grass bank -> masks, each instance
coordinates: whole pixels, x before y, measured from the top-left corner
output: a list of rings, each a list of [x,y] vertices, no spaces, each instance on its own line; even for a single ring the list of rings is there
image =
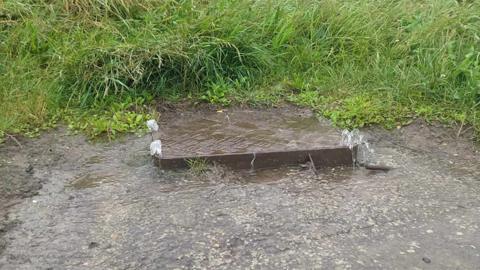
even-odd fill
[[[177,100],[187,98],[193,101],[216,103],[225,106],[235,103],[247,103],[251,105],[269,105],[287,101],[313,108],[340,126],[351,127],[379,124],[391,127],[406,123],[414,117],[460,122],[480,130],[480,4],[476,1],[434,0],[321,0],[266,0],[262,1],[240,0],[185,1],[176,0],[5,0],[0,3],[0,133],[26,133],[53,126],[59,120],[65,120],[75,129],[83,129],[93,136],[106,132],[110,134],[137,130],[144,119],[153,113],[147,105],[157,99]]]

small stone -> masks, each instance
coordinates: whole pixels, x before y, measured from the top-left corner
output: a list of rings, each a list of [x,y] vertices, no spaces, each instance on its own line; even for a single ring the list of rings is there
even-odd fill
[[[26,173],[33,174],[34,169],[33,165],[29,164],[25,170]]]
[[[433,230],[429,229],[425,232],[427,232],[429,234],[433,233]]]
[[[33,202],[34,204],[38,202],[36,200],[32,200],[32,204]]]
[[[456,235],[461,236],[464,234],[461,232],[456,232]]]
[[[92,249],[97,247],[100,245],[96,242],[90,242],[88,246],[89,249]]]
[[[415,253],[415,250],[413,249],[408,249],[407,252],[410,253]]]
[[[426,263],[428,264],[432,262],[431,261],[429,258],[425,257],[423,257],[422,260]]]

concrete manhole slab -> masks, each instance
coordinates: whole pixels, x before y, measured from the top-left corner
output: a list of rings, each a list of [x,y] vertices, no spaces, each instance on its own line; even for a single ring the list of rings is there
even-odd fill
[[[261,168],[267,168],[304,163],[312,160],[317,167],[330,166],[351,166],[353,162],[353,150],[341,145],[341,134],[339,130],[331,126],[328,122],[318,118],[309,112],[294,113],[287,111],[261,111],[235,109],[237,110],[193,114],[174,119],[170,119],[166,129],[161,129],[161,136],[163,148],[163,157],[156,160],[158,165],[166,169],[186,168],[189,159],[201,159],[206,161],[219,163],[236,169]]]

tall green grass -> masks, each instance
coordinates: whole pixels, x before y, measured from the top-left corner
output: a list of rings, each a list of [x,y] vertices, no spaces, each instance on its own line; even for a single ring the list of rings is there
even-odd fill
[[[206,1],[140,0],[5,0],[0,7],[0,130],[11,132],[44,125],[65,108],[82,109],[105,108],[128,97],[204,97],[208,100],[223,100],[224,94],[233,101],[253,103],[286,100],[312,107],[341,125],[351,127],[378,123],[390,126],[404,123],[414,115],[434,119],[461,121],[480,129],[480,5],[477,1],[461,2],[446,0],[363,0],[282,0],[278,1],[218,0]]]

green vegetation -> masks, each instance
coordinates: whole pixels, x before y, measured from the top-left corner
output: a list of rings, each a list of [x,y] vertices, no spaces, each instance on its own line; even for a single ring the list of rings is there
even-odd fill
[[[141,97],[133,101],[128,96],[125,101],[114,103],[107,109],[96,108],[85,110],[70,111],[64,112],[64,118],[68,124],[68,127],[75,132],[82,131],[91,139],[105,135],[108,140],[113,139],[120,133],[137,133],[141,134],[147,131],[146,125],[145,124],[147,120],[159,118],[155,112],[149,113],[149,109],[143,105],[145,102]]]
[[[209,166],[208,162],[204,159],[198,158],[194,158],[196,159],[190,159],[186,160],[189,170],[193,175],[201,175],[207,172],[209,168]]]
[[[480,130],[480,5],[478,1],[435,0],[281,0],[277,1],[223,0],[202,1],[170,0],[3,0],[0,5],[0,135],[7,133],[34,133],[54,125],[60,120],[65,121],[73,128],[85,131],[91,136],[138,130],[142,121],[152,113],[148,108],[155,100],[176,100],[189,98],[194,102],[208,102],[224,106],[239,103],[254,105],[271,105],[286,101],[313,108],[340,126],[351,127],[379,124],[389,127],[403,124],[418,116],[431,120],[458,121]]]

